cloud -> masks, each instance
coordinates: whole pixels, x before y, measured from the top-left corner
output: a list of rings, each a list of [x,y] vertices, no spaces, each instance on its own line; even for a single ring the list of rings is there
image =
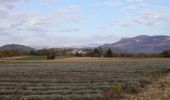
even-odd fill
[[[126,17],[120,18],[107,25],[103,25],[98,28],[102,29],[106,29],[119,26],[121,27],[125,27],[138,25],[142,25],[157,26],[163,24],[165,24],[169,22],[170,24],[170,11],[166,10],[151,10],[147,9],[149,10],[145,10],[141,12],[137,15],[130,17]]]
[[[44,0],[44,1],[49,3],[53,3],[57,1],[60,1],[58,0]]]
[[[106,31],[101,31],[95,28],[99,23],[105,23],[99,29],[110,29],[114,27],[118,28],[118,33],[122,32],[124,27],[134,26],[141,25],[154,26],[163,24],[170,23],[170,11],[163,9],[161,11],[157,4],[149,8],[151,0],[95,0],[95,6],[98,6],[93,9],[86,9],[87,4],[93,3],[91,1],[86,4],[82,4],[82,2],[70,1],[65,1],[61,4],[62,0],[38,0],[38,2],[34,0],[0,0],[0,35],[1,39],[0,40],[0,44],[12,43],[16,43],[29,45],[40,46],[60,46],[64,45],[67,46],[76,45],[89,44],[89,41],[91,42],[90,44],[112,42],[115,36],[110,36],[109,33],[101,33]],[[105,10],[105,15],[100,16],[100,12],[97,7],[101,7],[101,9]],[[84,14],[89,15],[86,20]],[[108,11],[114,9],[112,14]],[[97,33],[99,34],[94,36],[90,35]],[[75,3],[80,5],[71,5]],[[156,10],[152,8],[158,7]],[[114,18],[116,20],[110,20]],[[82,34],[85,37],[81,37]],[[107,7],[110,9],[105,9]],[[123,12],[121,11],[126,11],[128,12]],[[109,21],[111,23],[106,23]],[[107,36],[102,36],[104,34]],[[90,33],[89,31],[94,32]],[[120,10],[120,12],[116,10]],[[116,11],[116,13],[113,12]]]
[[[113,7],[119,8],[121,10],[134,10],[138,8],[143,8],[147,6],[148,4],[148,0],[98,0],[99,1],[95,1],[97,2],[93,5],[98,6]],[[150,1],[152,0],[149,0]]]
[[[1,3],[0,8],[9,9],[13,9],[16,5],[17,4],[22,2],[26,2],[30,0],[0,0],[0,5]]]
[[[162,11],[157,10],[159,11],[153,11],[147,10],[149,11],[145,11],[140,14],[142,15],[137,16],[134,18],[134,22],[138,23],[139,24],[155,25],[160,25],[161,23],[170,22],[170,12],[168,11],[164,11],[166,10]]]
[[[83,18],[83,16],[80,11],[78,7],[72,5],[70,6],[66,7],[68,8],[57,9],[54,11],[48,12],[47,14],[43,15],[37,12],[12,12],[11,10],[10,14],[6,14],[6,17],[5,15],[1,16],[0,22],[1,20],[0,27],[0,28],[5,30],[7,27],[9,30],[18,31],[23,31],[34,30],[36,33],[36,30],[48,30],[50,28],[56,28],[60,26],[60,27],[67,24],[74,22],[78,22],[82,20]],[[0,13],[4,13],[6,12],[1,11]]]
[[[65,29],[59,29],[58,32],[80,32],[80,29],[78,28],[69,28]]]
[[[124,3],[119,0],[105,0],[107,1],[103,1],[101,2],[99,1],[94,4],[96,6],[102,6],[113,7],[117,7],[122,5]]]
[[[71,27],[67,28],[67,26],[72,25],[70,24],[79,22],[84,19],[84,14],[83,16],[79,6],[74,5],[70,5],[66,7],[50,9],[48,12],[43,13],[32,10],[33,11],[19,11],[15,10],[15,6],[20,3],[23,3],[23,5],[28,2],[30,2],[30,0],[0,0],[0,27],[0,37],[4,39],[0,39],[0,44],[13,43],[25,44],[34,45],[37,43],[42,46],[48,38],[48,40],[47,44],[51,43],[56,45],[59,40],[62,40],[62,33],[75,32],[77,32],[81,30],[75,27]],[[45,0],[48,2],[54,2],[54,0]],[[58,38],[53,38],[56,37]]]

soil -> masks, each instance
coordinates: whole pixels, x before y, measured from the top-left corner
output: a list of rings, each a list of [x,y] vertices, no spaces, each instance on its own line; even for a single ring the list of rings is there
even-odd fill
[[[149,85],[142,89],[143,90],[138,93],[139,94],[132,95],[128,95],[126,100],[170,100],[170,73],[169,73],[165,76],[161,77],[158,79],[153,81],[153,83]]]

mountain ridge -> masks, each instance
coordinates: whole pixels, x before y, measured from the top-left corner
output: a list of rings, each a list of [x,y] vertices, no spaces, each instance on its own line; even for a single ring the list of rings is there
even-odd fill
[[[101,47],[106,49],[111,48],[113,52],[118,53],[158,53],[164,51],[162,50],[166,50],[170,49],[170,36],[157,35],[155,36],[141,35],[139,36],[138,36],[130,38],[124,38],[117,42],[109,44],[105,44],[101,46]]]
[[[33,51],[37,50],[33,48],[28,46],[17,44],[7,44],[5,45],[4,45],[0,47],[0,51],[5,50],[15,50],[27,52]]]
[[[87,47],[82,47],[77,48],[73,47],[71,49],[76,49],[80,50],[89,49],[99,48],[99,47],[103,49],[107,49],[111,48],[112,52],[115,53],[147,53],[159,53],[165,50],[170,50],[170,36],[158,35],[153,36],[143,35],[139,35],[139,36],[128,38],[123,38],[120,40],[114,43],[100,45],[100,46],[93,47],[89,47],[86,45]],[[0,51],[5,50],[15,50],[24,51],[28,52],[38,50],[31,47],[23,45],[15,44],[8,44],[1,47],[0,46]],[[69,49],[69,48],[70,47],[66,48],[64,49]]]

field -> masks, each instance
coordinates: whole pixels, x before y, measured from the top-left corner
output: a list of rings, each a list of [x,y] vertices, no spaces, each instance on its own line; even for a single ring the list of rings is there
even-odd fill
[[[5,58],[1,58],[1,60],[13,61],[14,60],[23,61],[27,61],[32,60],[33,61],[46,60],[46,57],[44,56],[23,56],[19,57],[13,57]]]
[[[82,59],[76,58],[71,59],[68,58],[64,59],[59,59],[52,61],[37,61],[39,62],[31,61],[20,61],[16,60],[12,61],[2,60],[0,62],[0,100],[60,100],[108,100],[112,98],[116,98],[119,99],[123,98],[122,93],[128,93],[126,94],[136,93],[142,88],[146,85],[152,83],[152,79],[159,74],[163,73],[167,73],[170,69],[170,60],[168,59],[155,58],[151,59],[134,59],[130,58],[122,59],[117,58],[117,59],[103,59],[86,58]]]

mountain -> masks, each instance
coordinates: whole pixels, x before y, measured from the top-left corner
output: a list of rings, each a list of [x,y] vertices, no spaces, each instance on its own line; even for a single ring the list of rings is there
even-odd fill
[[[170,36],[161,36],[163,35],[153,36],[142,35],[131,38],[123,38],[119,41],[115,43],[109,44],[105,44],[99,47],[106,49],[111,48],[111,50],[115,53],[159,53],[165,50],[170,50]],[[0,50],[17,50],[29,52],[29,51],[36,50],[34,48],[22,45],[14,44],[7,44],[9,45],[5,45],[1,47],[0,46]],[[75,46],[71,49],[78,49],[82,50],[87,49],[92,49],[96,48],[93,46],[97,46],[96,44],[92,44],[92,46],[91,47],[85,46],[80,46],[79,48]]]
[[[170,36],[164,36],[158,35],[160,36],[153,36],[141,35],[136,37],[130,38],[124,38],[119,41],[115,43],[109,44],[105,44],[101,46],[101,47],[106,49],[111,48],[114,53],[158,53],[164,51],[162,50],[166,50],[170,49]]]
[[[22,45],[14,44],[7,44],[9,45],[5,45],[1,47],[0,46],[0,50],[17,50],[22,51],[29,52],[33,50],[37,50],[35,49],[34,48]]]

